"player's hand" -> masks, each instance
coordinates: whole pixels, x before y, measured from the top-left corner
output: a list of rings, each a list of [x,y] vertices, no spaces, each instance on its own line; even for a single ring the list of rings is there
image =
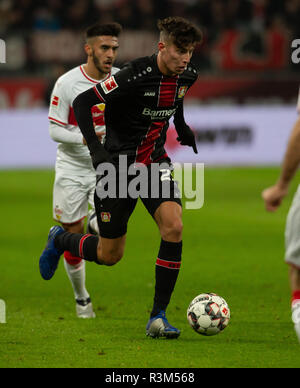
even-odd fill
[[[185,145],[189,146],[193,148],[194,153],[198,154],[198,152],[196,144],[195,137],[194,133],[189,126],[185,124],[185,125],[178,128],[177,126],[176,129],[176,130],[179,136],[178,136],[177,140],[181,145]]]
[[[262,197],[264,201],[266,210],[270,212],[272,212],[276,211],[281,204],[283,199],[288,193],[288,187],[283,187],[278,184],[275,185],[266,189],[262,192]]]

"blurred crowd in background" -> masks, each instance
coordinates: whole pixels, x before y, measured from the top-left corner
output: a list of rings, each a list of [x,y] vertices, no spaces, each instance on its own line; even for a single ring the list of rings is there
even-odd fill
[[[18,76],[42,78],[51,81],[66,70],[86,61],[83,49],[83,32],[85,28],[95,22],[117,21],[123,26],[124,30],[120,39],[120,47],[117,65],[121,66],[125,62],[144,55],[151,55],[157,46],[157,20],[169,16],[182,16],[192,21],[202,29],[204,38],[202,43],[195,52],[193,60],[198,67],[202,76],[233,77],[243,76],[249,77],[258,76],[265,80],[298,77],[300,66],[291,62],[291,42],[300,37],[300,0],[67,0],[0,0],[0,38],[5,40],[7,48],[7,63],[0,66],[0,79]]]
[[[242,29],[249,28],[255,31],[264,30],[270,28],[279,28],[295,34],[299,33],[300,0],[294,0],[71,0],[67,1],[55,0],[0,0],[0,30],[1,34],[12,31],[41,30],[57,31],[61,29],[70,29],[75,30],[96,21],[106,22],[111,21],[118,21],[128,29],[140,29],[155,30],[156,19],[176,15],[183,16],[204,27],[209,35],[214,35],[228,29]]]

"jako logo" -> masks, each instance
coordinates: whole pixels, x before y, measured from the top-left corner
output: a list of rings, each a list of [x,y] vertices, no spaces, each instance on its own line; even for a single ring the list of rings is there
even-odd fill
[[[292,63],[297,64],[299,64],[300,62],[300,39],[296,39],[292,41],[292,43],[291,47],[295,49],[292,53],[292,58],[291,56]]]
[[[0,63],[6,63],[6,45],[4,40],[0,39]]]
[[[0,299],[0,324],[2,323],[6,323],[6,305],[4,301]]]

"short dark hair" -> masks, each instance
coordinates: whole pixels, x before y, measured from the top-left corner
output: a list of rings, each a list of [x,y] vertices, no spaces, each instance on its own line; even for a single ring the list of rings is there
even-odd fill
[[[122,30],[122,26],[118,23],[115,22],[111,23],[103,24],[97,23],[87,28],[85,32],[85,37],[87,41],[87,39],[99,36],[113,36],[118,37]]]
[[[165,37],[169,39],[179,48],[184,48],[190,44],[194,44],[202,42],[202,33],[200,29],[192,23],[185,19],[181,17],[175,16],[177,17],[168,17],[164,19],[158,21],[157,26],[160,31]]]

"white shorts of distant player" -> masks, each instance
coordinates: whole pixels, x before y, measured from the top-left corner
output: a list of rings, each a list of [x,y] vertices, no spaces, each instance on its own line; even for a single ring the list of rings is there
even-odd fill
[[[53,219],[64,224],[72,224],[77,223],[85,218],[88,213],[89,203],[94,209],[94,194],[96,182],[96,178],[93,176],[84,176],[68,175],[60,171],[56,171],[53,193]]]
[[[300,269],[300,186],[299,184],[297,191],[294,196],[293,201],[288,214],[287,218],[285,234],[285,243],[286,247],[285,252],[285,260],[286,262],[295,266]]]

